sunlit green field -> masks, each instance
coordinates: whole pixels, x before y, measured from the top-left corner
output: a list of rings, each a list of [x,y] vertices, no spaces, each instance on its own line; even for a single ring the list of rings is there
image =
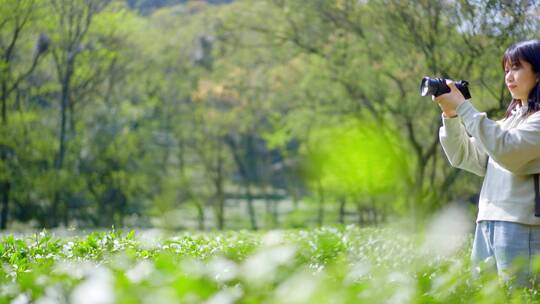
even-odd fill
[[[470,235],[460,242],[458,247],[441,249],[424,234],[407,232],[397,228],[361,228],[349,226],[314,229],[262,232],[188,233],[168,233],[156,230],[123,232],[119,231],[96,232],[83,236],[60,236],[46,232],[21,236],[4,235],[0,244],[1,267],[0,272],[0,303],[308,303],[510,303],[532,302],[540,298],[534,290],[512,290],[502,286],[491,272],[481,270],[480,275],[473,277],[469,261]]]

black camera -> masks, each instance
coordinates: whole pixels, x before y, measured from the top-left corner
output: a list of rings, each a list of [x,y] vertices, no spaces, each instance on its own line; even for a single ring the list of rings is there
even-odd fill
[[[434,78],[424,77],[421,82],[420,89],[420,95],[423,96],[432,95],[436,97],[451,91],[449,87],[448,87],[444,78]],[[468,82],[464,80],[460,80],[454,82],[456,86],[466,99],[470,99],[471,97],[468,87]]]

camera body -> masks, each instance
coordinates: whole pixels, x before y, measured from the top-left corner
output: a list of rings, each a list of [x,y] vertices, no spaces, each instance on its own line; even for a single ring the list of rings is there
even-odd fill
[[[446,79],[442,78],[436,78],[424,77],[421,82],[420,87],[420,95],[423,96],[432,95],[436,97],[451,91],[446,83]],[[470,99],[471,97],[468,87],[468,82],[464,80],[459,80],[454,82],[456,86],[466,99]]]

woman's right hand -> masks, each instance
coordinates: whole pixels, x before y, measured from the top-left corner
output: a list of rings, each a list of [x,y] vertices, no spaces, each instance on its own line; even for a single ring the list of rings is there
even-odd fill
[[[441,109],[444,117],[448,118],[452,118],[457,116],[457,114],[455,108],[452,107],[445,103],[443,103],[437,102],[437,103]],[[435,101],[437,101],[435,97],[431,98]]]
[[[449,118],[457,116],[456,110],[459,105],[465,101],[465,99],[461,93],[456,87],[454,82],[450,80],[446,80],[447,85],[451,90],[449,93],[443,94],[437,97],[432,96],[432,100],[436,101],[440,107],[443,112],[444,116]]]
[[[442,105],[440,103],[439,105],[442,111],[444,117],[447,118],[452,118],[457,117],[457,114],[455,110],[448,109],[444,109]]]

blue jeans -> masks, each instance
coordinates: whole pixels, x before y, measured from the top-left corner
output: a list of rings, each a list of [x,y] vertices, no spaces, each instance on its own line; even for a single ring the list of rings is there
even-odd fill
[[[519,287],[531,287],[531,282],[534,278],[531,272],[531,267],[535,257],[540,253],[540,226],[531,226],[517,223],[501,221],[482,221],[477,224],[476,229],[472,252],[472,257],[473,263],[477,264],[490,259],[494,260],[497,272],[500,278],[512,286]],[[515,263],[518,258],[520,260],[518,264]]]

